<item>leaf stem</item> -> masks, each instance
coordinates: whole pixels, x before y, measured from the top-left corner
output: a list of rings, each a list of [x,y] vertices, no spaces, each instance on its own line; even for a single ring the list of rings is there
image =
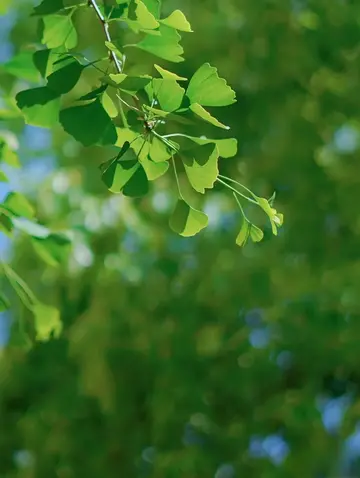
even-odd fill
[[[256,195],[249,189],[241,183],[240,183],[237,181],[228,177],[221,175],[219,175],[219,177],[228,181],[236,184],[241,187],[246,191],[254,198],[256,198]],[[257,204],[257,201],[256,202]]]
[[[28,286],[18,275],[13,269],[4,262],[0,262],[0,266],[2,267],[4,274],[24,305],[30,310],[32,309],[33,305],[37,303],[38,301],[34,294]]]
[[[238,195],[242,197],[248,201],[254,204],[258,205],[258,203],[254,200],[241,193],[218,177],[217,180],[220,183],[231,190]]]
[[[179,180],[177,171],[175,163],[174,156],[172,156],[172,163],[176,180],[178,190],[180,198],[183,200],[184,200],[183,196],[181,192]]]
[[[243,217],[243,219],[249,223],[250,223],[249,219],[248,219],[240,202],[236,194],[233,191],[233,195],[238,205]]]

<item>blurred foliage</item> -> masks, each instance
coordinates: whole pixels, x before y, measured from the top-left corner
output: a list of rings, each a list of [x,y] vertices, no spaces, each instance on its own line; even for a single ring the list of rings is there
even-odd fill
[[[233,136],[239,139],[238,157],[221,161],[221,173],[241,178],[265,198],[275,189],[279,206],[288,218],[276,240],[271,239],[271,231],[264,221],[265,240],[241,250],[232,244],[238,219],[231,197],[218,185],[205,207],[211,219],[209,229],[192,239],[179,238],[168,229],[168,215],[176,200],[165,177],[146,199],[133,200],[108,194],[98,174],[98,165],[109,157],[103,148],[83,148],[56,126],[49,136],[1,113],[1,130],[15,132],[20,141],[19,158],[25,169],[15,177],[33,200],[40,220],[55,229],[68,228],[75,230],[73,250],[68,265],[46,268],[21,235],[11,253],[11,262],[38,295],[60,308],[64,328],[60,338],[25,349],[14,319],[9,343],[3,346],[0,361],[0,476],[5,478],[151,477],[157,478],[308,477],[360,476],[358,463],[349,461],[348,438],[355,431],[360,415],[359,293],[360,267],[358,248],[360,227],[359,200],[360,98],[357,91],[360,74],[360,3],[352,0],[310,0],[306,2],[282,0],[183,0],[181,6],[196,33],[183,38],[188,60],[172,70],[187,78],[205,61],[210,61],[236,90],[238,100],[219,120],[231,126]],[[9,42],[13,54],[36,40],[36,22],[28,18],[32,5],[11,1]],[[103,32],[90,11],[75,17],[83,48],[89,47]],[[346,401],[344,418],[332,427],[324,419],[322,404],[330,399]],[[0,82],[5,97],[24,88],[11,73],[1,70]],[[146,54],[135,50],[131,59],[134,74],[148,60]],[[9,319],[29,316],[19,305]],[[166,0],[164,10],[179,8],[178,1]]]

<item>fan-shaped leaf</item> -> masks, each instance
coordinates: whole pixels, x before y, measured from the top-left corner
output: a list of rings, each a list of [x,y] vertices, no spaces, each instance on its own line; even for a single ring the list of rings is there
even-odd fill
[[[80,77],[82,72],[85,67],[76,60],[72,58],[71,62],[51,73],[47,80],[47,87],[52,90],[59,94],[63,94],[67,93],[73,89],[76,85]]]
[[[197,103],[203,106],[224,106],[229,105],[235,102],[235,92],[227,85],[226,81],[218,76],[217,69],[208,63],[204,63],[195,73],[191,79],[186,94],[192,103]]]
[[[116,143],[117,137],[116,129],[110,117],[103,107],[99,99],[97,99],[91,103],[86,105],[72,107],[65,109],[60,112],[60,121],[65,131],[85,146],[97,144],[107,145]]]
[[[194,103],[190,105],[190,110],[192,111],[198,116],[205,121],[208,122],[213,125],[224,129],[230,129],[229,127],[225,125],[220,122],[215,118],[199,104],[198,103]]]
[[[190,183],[193,188],[200,193],[204,193],[205,189],[212,188],[215,182],[219,172],[218,169],[218,151],[216,145],[212,144],[208,144],[193,148],[182,153],[182,158],[185,170]]]
[[[169,79],[179,81],[186,81],[187,79],[187,78],[179,76],[176,74],[164,69],[158,65],[154,64],[155,69],[157,70],[164,79]]]
[[[77,44],[78,39],[76,30],[73,24],[71,17],[67,15],[51,15],[43,18],[44,28],[43,32],[42,43],[46,45],[49,49],[56,48],[62,46],[68,49],[74,48]]]
[[[129,46],[133,46],[148,52],[165,60],[173,62],[180,62],[184,61],[182,55],[184,50],[179,43],[181,38],[177,31],[164,25],[160,25],[159,30],[160,35],[146,35],[144,39],[135,45],[127,45]]]
[[[174,29],[186,32],[192,32],[191,26],[182,11],[178,10],[174,10],[167,18],[161,20],[161,23],[170,27],[174,28]]]
[[[60,103],[59,95],[55,92],[46,87],[36,88],[22,91],[16,95],[16,100],[18,107],[22,110],[26,123],[31,125],[50,128],[52,126],[57,123],[58,119]]]
[[[208,225],[208,218],[206,214],[193,208],[189,205],[183,200],[179,199],[173,212],[169,222],[171,229],[175,232],[185,237],[194,236]]]

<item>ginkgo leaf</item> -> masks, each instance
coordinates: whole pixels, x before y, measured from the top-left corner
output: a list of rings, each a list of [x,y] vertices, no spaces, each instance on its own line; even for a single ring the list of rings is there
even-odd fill
[[[104,108],[108,115],[112,118],[116,118],[118,115],[118,110],[111,97],[105,92],[104,92],[101,98],[101,101]]]
[[[106,90],[108,87],[108,85],[104,84],[88,93],[84,95],[79,98],[79,101],[83,101],[95,99],[102,95]]]
[[[73,106],[60,111],[60,121],[65,131],[85,146],[97,144],[106,145],[115,144],[117,139],[116,129],[110,117],[102,105],[100,100],[96,99],[92,103],[80,106]]]
[[[35,322],[36,340],[41,341],[48,341],[51,337],[55,338],[59,337],[62,331],[62,323],[60,318],[60,314],[59,310],[53,307],[45,305],[41,303],[38,303],[33,306],[32,311],[34,315]]]
[[[21,91],[16,96],[17,105],[22,111],[26,123],[31,125],[49,128],[58,122],[59,109],[60,105],[60,99],[58,94],[46,87],[37,88]]]
[[[187,89],[186,94],[191,103],[197,103],[203,106],[224,106],[229,105],[235,102],[235,92],[227,85],[226,81],[218,76],[217,69],[208,63],[204,63],[194,74],[191,79]]]
[[[192,32],[191,26],[182,11],[178,10],[174,10],[167,18],[161,20],[161,23],[170,27],[174,28],[174,29],[186,32]]]
[[[217,178],[219,172],[218,169],[218,151],[216,145],[212,144],[208,144],[206,145],[198,146],[190,150],[184,151],[181,156],[187,176],[192,187],[198,192],[205,193],[205,189],[212,188]]]
[[[193,208],[189,205],[182,199],[179,199],[169,221],[169,225],[173,231],[185,237],[194,236],[208,225],[208,218],[206,214]]]
[[[190,105],[190,110],[192,111],[198,116],[205,121],[215,126],[225,129],[230,129],[229,127],[221,123],[199,104],[198,103],[194,103]]]
[[[278,233],[278,227],[281,227],[283,223],[283,214],[279,213],[275,209],[270,206],[269,201],[265,198],[259,197],[253,194],[254,199],[256,200],[259,205],[268,216],[271,225],[272,231],[272,233],[276,236]]]
[[[10,192],[6,197],[2,205],[13,214],[16,216],[19,216],[31,219],[34,217],[35,212],[33,207],[26,198],[22,194],[15,192]]]
[[[223,158],[229,158],[235,156],[237,152],[237,141],[235,138],[219,139],[209,139],[201,138],[185,135],[182,136],[200,145],[209,144],[211,143],[216,144],[217,148],[218,148],[219,156]]]
[[[47,87],[52,90],[59,94],[63,94],[67,93],[73,89],[76,85],[80,78],[81,74],[85,67],[76,60],[72,58],[71,62],[51,73],[47,80]]]
[[[157,163],[163,162],[168,160],[174,153],[167,145],[155,136],[155,138],[154,136],[149,144],[149,155],[154,162]]]
[[[105,45],[109,50],[113,52],[121,59],[123,58],[123,55],[113,42],[105,41]]]
[[[44,50],[39,50],[33,53],[33,62],[36,68],[39,72],[42,77],[44,78],[50,75],[53,71],[53,64],[55,60],[59,57],[53,50],[49,49],[42,49]]]
[[[68,49],[76,48],[75,47],[77,44],[78,39],[76,30],[73,24],[71,17],[68,15],[50,15],[43,18],[44,26],[42,41],[43,45],[44,44],[50,49],[56,48],[62,46]]]
[[[167,61],[174,62],[181,62],[185,59],[181,56],[184,51],[182,47],[179,43],[181,37],[175,29],[168,27],[164,25],[160,25],[159,30],[160,35],[146,35],[144,39],[136,44],[126,46],[132,46],[148,52]]]
[[[148,9],[145,3],[141,0],[131,0],[129,11],[129,18],[127,22],[132,29],[136,32],[140,30],[152,30],[158,28],[159,24],[152,13]],[[130,18],[132,12],[132,8],[134,11],[134,18]]]
[[[241,247],[245,245],[250,237],[253,242],[259,242],[263,239],[264,235],[262,230],[247,220],[243,220],[242,226],[238,235],[236,239],[236,244]]]
[[[39,73],[34,63],[33,58],[33,51],[22,51],[10,59],[9,61],[2,65],[2,67],[7,73],[11,74],[16,77],[22,79],[32,82],[38,82],[40,78]]]
[[[185,91],[175,80],[169,79],[162,79],[156,78],[151,81],[146,89],[149,96],[150,100],[155,99],[158,101],[162,109],[167,112],[172,112],[177,110],[181,105],[184,95]]]
[[[149,157],[141,159],[141,163],[144,169],[148,180],[151,181],[157,179],[166,173],[169,167],[169,161],[157,162],[154,161]]]
[[[185,81],[188,79],[184,77],[182,77],[163,68],[156,64],[154,64],[155,69],[157,70],[164,79],[169,79],[179,81]]]
[[[143,0],[143,2],[146,6],[147,8],[157,20],[160,16],[160,0]],[[120,0],[118,0],[118,4]]]
[[[147,75],[139,76],[129,76],[125,74],[119,73],[121,74],[109,74],[111,80],[118,85],[119,89],[130,94],[136,94],[140,90],[146,87],[151,81],[151,77]]]

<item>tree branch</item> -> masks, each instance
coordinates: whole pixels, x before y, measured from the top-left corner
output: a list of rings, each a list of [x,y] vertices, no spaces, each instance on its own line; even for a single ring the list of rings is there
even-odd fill
[[[94,9],[98,18],[102,25],[106,39],[108,42],[112,43],[112,41],[109,30],[109,25],[106,20],[95,0],[89,0],[88,3],[90,7],[91,5]],[[114,64],[118,74],[122,72],[122,65],[115,53],[116,52],[110,51],[110,56]]]

